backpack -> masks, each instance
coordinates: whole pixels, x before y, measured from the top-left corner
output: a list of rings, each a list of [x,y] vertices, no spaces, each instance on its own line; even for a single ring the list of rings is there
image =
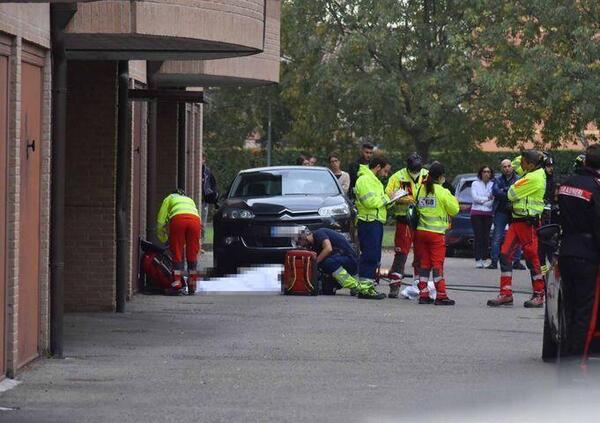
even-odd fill
[[[407,222],[409,226],[412,230],[416,230],[419,221],[420,215],[419,210],[417,206],[418,202],[418,197],[420,190],[423,185],[423,182],[417,191],[415,198],[415,204],[409,204],[406,215]]]

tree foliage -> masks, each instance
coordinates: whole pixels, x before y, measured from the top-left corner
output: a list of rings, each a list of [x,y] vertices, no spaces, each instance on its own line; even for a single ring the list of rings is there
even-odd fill
[[[481,91],[475,106],[484,124],[484,130],[497,138],[499,144],[513,146],[523,139],[532,140],[556,147],[562,142],[581,139],[583,131],[590,122],[598,122],[600,110],[600,3],[596,0],[581,0],[570,2],[554,0],[494,1],[480,8],[480,19],[475,37],[486,66],[477,79]],[[541,128],[541,138],[536,136]]]
[[[600,3],[596,0],[569,2],[557,0],[282,0],[282,48],[281,81],[277,87],[221,89],[213,91],[206,109],[205,132],[209,142],[239,145],[252,129],[265,134],[267,105],[271,101],[274,113],[274,142],[298,148],[323,156],[329,151],[353,149],[360,140],[370,140],[389,151],[419,151],[425,158],[432,152],[471,150],[480,142],[494,137],[500,145],[515,146],[527,139],[556,146],[563,141],[581,136],[587,124],[598,121],[600,93]]]

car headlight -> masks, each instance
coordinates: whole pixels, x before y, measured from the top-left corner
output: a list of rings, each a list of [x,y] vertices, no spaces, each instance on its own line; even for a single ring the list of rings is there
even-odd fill
[[[252,219],[256,216],[249,210],[245,209],[228,209],[223,211],[222,216],[225,219]]]
[[[323,207],[318,210],[318,214],[321,216],[328,217],[336,216],[349,215],[350,214],[350,210],[347,204],[342,204],[333,206]]]

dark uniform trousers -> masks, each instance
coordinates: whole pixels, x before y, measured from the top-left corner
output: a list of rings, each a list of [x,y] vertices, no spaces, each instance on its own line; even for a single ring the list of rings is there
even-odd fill
[[[575,355],[582,354],[590,322],[594,300],[596,283],[598,275],[599,264],[579,257],[559,257],[559,264],[562,281],[563,293],[563,299],[562,304],[565,310],[565,322],[567,330],[566,332],[568,337],[564,345],[568,345],[569,350],[564,353]]]

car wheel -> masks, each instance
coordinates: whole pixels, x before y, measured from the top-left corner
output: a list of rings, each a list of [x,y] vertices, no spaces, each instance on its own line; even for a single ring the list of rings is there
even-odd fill
[[[556,342],[552,332],[552,328],[549,319],[547,310],[545,310],[544,317],[543,339],[542,354],[542,361],[550,363],[554,363],[558,360],[559,348],[558,343]]]
[[[456,250],[453,248],[447,247],[446,250],[446,257],[455,257],[456,255]]]
[[[214,271],[217,276],[222,276],[236,273],[238,264],[230,258],[224,256],[220,254],[215,254],[214,259]]]

